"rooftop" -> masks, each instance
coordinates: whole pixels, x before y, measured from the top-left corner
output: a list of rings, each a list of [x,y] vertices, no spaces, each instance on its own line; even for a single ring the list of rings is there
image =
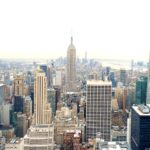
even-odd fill
[[[11,139],[12,140],[8,143],[13,144],[21,144],[19,143],[23,140],[20,138],[15,138]]]
[[[150,116],[150,108],[148,106],[144,106],[138,105],[140,106],[132,106],[133,109],[141,116]]]
[[[107,142],[103,141],[105,142],[100,142],[99,145],[98,149],[101,150],[131,150],[130,147],[127,142]]]
[[[99,85],[104,85],[105,87],[105,85],[109,86],[107,85],[111,86],[113,84],[109,81],[97,80],[88,80],[87,83],[87,85],[92,85],[90,86],[94,85],[92,86]]]

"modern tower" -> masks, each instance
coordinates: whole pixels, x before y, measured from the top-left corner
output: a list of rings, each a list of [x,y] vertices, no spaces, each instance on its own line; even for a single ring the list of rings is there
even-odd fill
[[[95,138],[97,133],[101,133],[101,136],[104,140],[109,141],[110,141],[111,137],[111,108],[112,90],[112,86],[111,82],[98,80],[89,80],[91,81],[87,81],[87,91],[86,98],[87,102],[86,107],[86,125],[87,123],[86,130],[86,138]]]
[[[150,148],[150,114],[149,107],[142,105],[138,105],[140,106],[132,106],[131,115],[131,144],[132,150],[149,150]]]
[[[136,85],[136,92],[135,90],[136,94],[136,99],[135,100],[136,104],[146,104],[146,100],[147,88],[147,77],[143,76],[141,76],[138,80],[137,78]]]
[[[72,92],[76,91],[76,49],[74,45],[73,44],[73,39],[71,36],[71,42],[68,48],[67,53],[67,90],[68,92]]]
[[[150,51],[149,53],[149,57],[148,70],[148,78],[147,87],[147,91],[146,104],[150,105]]]
[[[39,69],[36,73],[35,77],[34,86],[34,106],[35,104],[34,109],[34,121],[35,125],[44,124],[50,124],[51,122],[51,110],[50,105],[47,101],[47,79],[44,72],[43,71]]]

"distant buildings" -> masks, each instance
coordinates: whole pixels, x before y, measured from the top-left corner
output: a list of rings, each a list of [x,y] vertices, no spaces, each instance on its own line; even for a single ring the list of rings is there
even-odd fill
[[[124,83],[123,84],[123,86],[125,86],[127,81],[126,82],[127,76],[127,74],[125,69],[121,69],[120,72],[120,82]]]
[[[140,106],[134,106],[132,107],[131,118],[131,144],[132,150],[142,150],[149,149],[150,147],[150,112],[149,107],[142,105]]]
[[[75,92],[76,90],[76,49],[74,45],[73,44],[73,39],[71,36],[71,42],[68,48],[67,53],[67,69],[66,67],[67,75],[67,79],[66,77],[67,85],[67,92]]]
[[[105,81],[107,82],[94,80],[92,81],[87,81],[87,92],[86,114],[86,136],[87,140],[89,138],[96,137],[96,133],[101,133],[102,138],[108,141],[111,139],[111,104],[112,94],[111,90],[112,87],[111,82]]]

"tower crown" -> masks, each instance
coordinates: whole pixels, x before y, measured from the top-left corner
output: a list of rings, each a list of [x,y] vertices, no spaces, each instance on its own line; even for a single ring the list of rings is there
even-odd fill
[[[71,35],[71,42],[68,48],[68,50],[72,49],[76,49],[73,43],[73,37]]]

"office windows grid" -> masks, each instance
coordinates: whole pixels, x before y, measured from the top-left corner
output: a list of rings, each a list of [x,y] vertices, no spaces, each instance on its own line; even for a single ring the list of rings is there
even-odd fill
[[[110,140],[111,119],[111,85],[108,81],[108,84],[103,85],[99,84],[94,85],[89,83],[88,85],[87,83],[87,100],[86,111],[87,129],[86,128],[87,134],[87,139],[89,138],[96,137],[96,133],[99,132],[101,132],[102,138],[103,138],[108,141]]]

